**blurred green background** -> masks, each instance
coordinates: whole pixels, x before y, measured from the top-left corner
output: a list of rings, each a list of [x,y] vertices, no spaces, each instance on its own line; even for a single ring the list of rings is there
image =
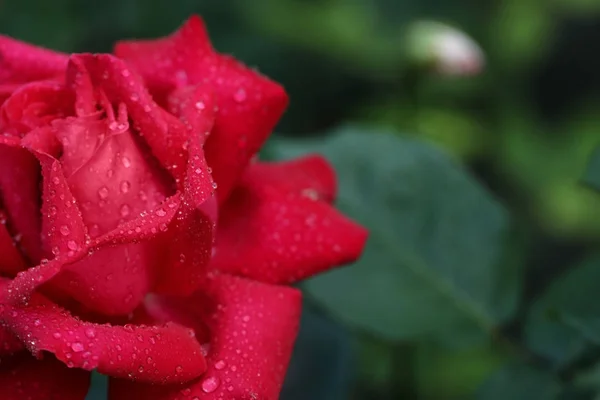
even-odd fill
[[[600,241],[599,159],[592,158],[600,139],[600,0],[299,0],[105,0],[100,2],[69,0],[0,1],[0,33],[63,51],[109,51],[115,39],[163,36],[174,30],[193,12],[204,16],[216,49],[231,54],[285,85],[292,102],[264,156],[278,159],[317,150],[329,156],[340,175],[340,208],[369,227],[371,235],[365,257],[357,264],[304,283],[306,305],[301,332],[282,396],[282,400],[408,399],[600,399],[600,258],[596,250]],[[480,74],[450,77],[418,63],[415,57],[427,50],[428,32],[414,28],[427,19],[446,23],[470,35],[482,49],[486,62]],[[102,399],[102,379],[90,394],[90,399]]]

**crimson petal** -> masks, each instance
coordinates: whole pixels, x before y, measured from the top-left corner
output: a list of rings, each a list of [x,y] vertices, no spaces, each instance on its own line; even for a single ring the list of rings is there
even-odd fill
[[[176,194],[155,210],[138,217],[121,225],[116,229],[94,240],[87,246],[78,250],[73,254],[67,253],[47,262],[19,273],[9,285],[9,297],[11,302],[19,302],[26,301],[37,287],[47,282],[51,285],[67,293],[91,309],[105,314],[114,315],[127,314],[135,308],[150,289],[154,281],[155,268],[162,260],[160,254],[163,250],[161,244],[169,224],[175,215],[181,204],[180,195]]]
[[[188,384],[179,386],[161,387],[137,384],[123,380],[111,379],[109,387],[109,400],[124,400],[136,397],[152,400],[198,400],[202,399],[245,400],[276,400],[279,395],[298,329],[301,305],[301,293],[296,289],[253,282],[242,278],[221,275],[210,281],[204,289],[204,295],[194,295],[193,303],[198,305],[197,316],[207,323],[212,334],[207,357],[208,370],[202,377]]]
[[[9,99],[5,101],[0,110],[0,126],[6,131],[16,129],[19,133],[26,132],[35,128],[46,125],[56,118],[61,118],[72,113],[73,98],[72,93],[61,84],[53,81],[39,81],[23,85],[14,91]]]
[[[190,330],[174,324],[168,324],[164,326],[116,326],[96,324],[80,320],[39,294],[34,294],[26,305],[13,306],[5,304],[0,315],[0,321],[14,332],[26,345],[32,353],[39,356],[44,351],[51,352],[61,361],[69,366],[88,370],[96,369],[101,373],[111,376],[158,383],[182,383],[200,376],[206,369],[206,363],[199,344]]]
[[[169,37],[148,41],[122,41],[115,46],[115,54],[132,65],[141,73],[154,96],[159,99],[166,99],[171,91],[188,85],[203,84],[209,86],[215,93],[218,110],[214,128],[206,142],[206,155],[209,165],[213,168],[215,180],[219,187],[218,196],[221,201],[225,199],[250,159],[260,148],[280,118],[288,104],[288,98],[282,87],[256,72],[246,67],[231,57],[219,54],[212,48],[203,22],[199,16],[193,16],[176,32]]]
[[[0,210],[0,254],[2,255],[0,258],[0,273],[11,276],[14,275],[23,269],[26,265],[21,255],[16,247],[12,237],[6,226],[7,220],[5,213]]]
[[[41,240],[41,223],[39,199],[40,199],[39,182],[40,175],[38,162],[32,154],[21,146],[19,140],[15,138],[0,136],[0,195],[9,220],[15,231],[21,239],[19,243],[28,257],[35,263],[43,258],[43,252]]]
[[[252,164],[231,196],[222,208],[217,233],[214,255],[211,264],[212,268],[270,283],[289,283],[306,278],[335,266],[342,265],[355,260],[361,253],[367,237],[366,230],[344,216],[328,204],[335,192],[333,175],[324,160],[315,156],[290,162],[268,164],[260,163]]]
[[[42,360],[37,360],[25,352],[11,357],[3,358],[0,367],[0,386],[3,400],[47,399],[52,400],[82,400],[86,397],[90,383],[90,373],[79,369],[70,369],[52,357],[46,357]]]
[[[86,245],[87,230],[83,222],[81,213],[78,208],[77,204],[71,193],[59,162],[49,155],[42,153],[36,153],[42,167],[43,183],[42,226],[42,237],[47,249],[57,256],[61,253],[73,253]]]
[[[157,105],[153,100],[140,76],[130,70],[129,66],[122,60],[107,54],[94,55],[86,54],[80,54],[72,57],[74,67],[70,69],[82,75],[87,75],[93,84],[102,89],[110,100],[124,103],[134,123],[134,128],[140,133],[164,168],[170,171],[176,179],[182,180],[187,158],[186,145],[192,134],[203,138],[205,134],[212,126],[214,118],[214,110],[209,101],[208,94],[204,93],[206,89],[198,89],[197,98],[192,104],[195,108],[195,116],[184,121],[194,129],[186,129],[186,124]],[[198,102],[207,101],[205,108],[197,107]],[[190,117],[189,109],[186,105],[186,117]]]
[[[168,254],[161,270],[161,275],[156,288],[157,292],[182,295],[188,295],[195,291],[201,283],[210,260],[213,241],[213,233],[216,220],[216,201],[214,195],[214,189],[208,167],[202,153],[201,143],[197,141],[191,141],[189,145],[189,157],[183,193],[182,206],[167,232]]]
[[[4,36],[0,34],[0,83],[23,83],[34,80],[38,80],[53,77],[59,75],[65,70],[69,58],[64,54],[45,49]]]
[[[13,334],[11,330],[5,327],[0,326],[0,356],[3,356],[15,353],[23,349],[24,347],[23,342],[17,337]]]

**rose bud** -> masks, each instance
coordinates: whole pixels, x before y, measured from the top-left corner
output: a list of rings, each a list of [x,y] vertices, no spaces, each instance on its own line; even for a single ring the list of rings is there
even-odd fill
[[[477,43],[462,31],[441,23],[430,21],[423,21],[414,24],[409,28],[407,38],[407,48],[409,60],[419,66],[432,69],[439,74],[449,76],[456,76],[475,75],[481,72],[485,63],[485,58],[483,52]]]

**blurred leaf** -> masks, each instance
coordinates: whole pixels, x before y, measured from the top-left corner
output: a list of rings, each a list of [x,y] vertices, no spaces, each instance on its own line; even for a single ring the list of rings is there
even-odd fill
[[[478,347],[466,350],[446,350],[427,344],[420,344],[418,348],[418,354],[416,367],[419,390],[419,397],[425,399],[460,399],[471,398],[483,381],[506,361],[507,355],[501,354],[495,346]],[[435,381],[435,385],[430,384]]]
[[[596,111],[582,110],[568,123],[542,129],[533,125],[540,122],[524,114],[503,115],[500,135],[501,142],[496,152],[498,165],[513,191],[529,202],[525,206],[525,212],[533,217],[542,226],[543,230],[556,236],[578,238],[600,237],[600,196],[579,183],[593,149],[598,145],[598,129],[600,129],[600,118]]]
[[[337,317],[348,323],[393,340],[430,338],[453,345],[471,343],[482,338],[512,314],[520,285],[515,262],[500,263],[503,241],[507,232],[507,219],[504,210],[466,171],[435,147],[410,138],[346,127],[325,140],[309,142],[287,140],[275,142],[272,150],[282,158],[314,151],[322,153],[334,164],[339,175],[339,204],[343,211],[369,228],[370,238],[364,255],[356,265],[331,272],[306,282],[307,292]]]
[[[92,377],[90,389],[87,395],[85,400],[107,400],[107,395],[108,377],[92,371]]]
[[[522,364],[509,364],[499,370],[488,379],[478,391],[477,399],[480,400],[551,400],[558,399],[561,389],[560,385],[554,377],[549,373],[537,370]]]
[[[569,271],[563,276],[554,281],[538,301],[533,305],[525,326],[526,340],[531,349],[552,359],[556,367],[560,367],[570,362],[584,351],[590,343],[600,345],[600,303],[594,300],[600,292],[600,254],[589,258],[579,266]]]
[[[281,400],[343,400],[348,399],[350,386],[354,375],[351,343],[349,335],[343,328],[315,312],[305,305],[303,311],[299,335],[297,339],[281,396]]]
[[[384,26],[373,2],[338,0],[326,0],[317,2],[289,0],[264,0],[249,2],[239,0],[235,3],[240,12],[240,16],[258,31],[265,33],[291,45],[305,48],[339,61],[339,66],[346,68],[370,72],[373,77],[380,79],[382,75],[389,76],[397,76],[404,58],[401,46],[402,30],[401,25]]]
[[[583,177],[583,183],[587,185],[596,190],[600,191],[600,147],[597,147],[594,151],[590,159]]]
[[[584,15],[588,15],[591,13],[599,14],[600,10],[600,1],[596,0],[552,0],[552,4],[553,2],[560,12],[567,13],[571,13]]]
[[[359,373],[360,378],[370,386],[377,388],[382,388],[388,385],[393,380],[394,364],[393,366],[395,356],[393,346],[386,342],[370,337],[361,337],[367,335],[361,335],[359,345],[360,354]]]
[[[491,41],[488,51],[493,51],[504,69],[513,70],[531,63],[542,56],[552,42],[553,27],[556,22],[552,17],[552,11],[545,1],[535,0],[504,0],[499,3],[492,22],[489,26]]]

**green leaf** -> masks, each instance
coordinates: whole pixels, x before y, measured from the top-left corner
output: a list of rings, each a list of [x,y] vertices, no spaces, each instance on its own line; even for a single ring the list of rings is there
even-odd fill
[[[336,132],[329,138],[316,141],[280,140],[272,144],[271,153],[282,159],[310,152],[321,152],[335,165],[339,179],[338,205],[347,214],[369,228],[370,236],[364,255],[355,265],[322,275],[305,283],[306,292],[338,318],[352,325],[393,340],[416,339],[432,339],[453,345],[471,343],[492,331],[514,311],[519,285],[515,262],[500,263],[503,243],[507,232],[507,219],[505,211],[484,188],[459,165],[434,146],[410,138],[347,127]]]
[[[594,300],[600,292],[600,254],[589,258],[579,266],[569,271],[563,276],[554,281],[542,296],[532,307],[525,326],[526,340],[531,349],[550,358],[554,363],[556,367],[561,367],[572,361],[578,356],[591,344],[600,345],[600,303]]]
[[[281,400],[341,400],[349,398],[349,392],[354,374],[354,368],[351,338],[347,331],[338,325],[317,313],[305,302],[298,338],[295,344],[294,350],[281,395]]]
[[[597,147],[591,156],[582,180],[584,184],[600,192],[600,147]]]
[[[103,400],[107,399],[108,393],[107,395],[108,377],[100,374],[93,371],[91,377],[91,385],[85,400]]]
[[[534,369],[526,365],[520,364],[509,364],[499,370],[488,379],[479,390],[476,399],[481,400],[529,400],[533,399],[538,400],[551,400],[558,399],[562,388],[552,374]]]

